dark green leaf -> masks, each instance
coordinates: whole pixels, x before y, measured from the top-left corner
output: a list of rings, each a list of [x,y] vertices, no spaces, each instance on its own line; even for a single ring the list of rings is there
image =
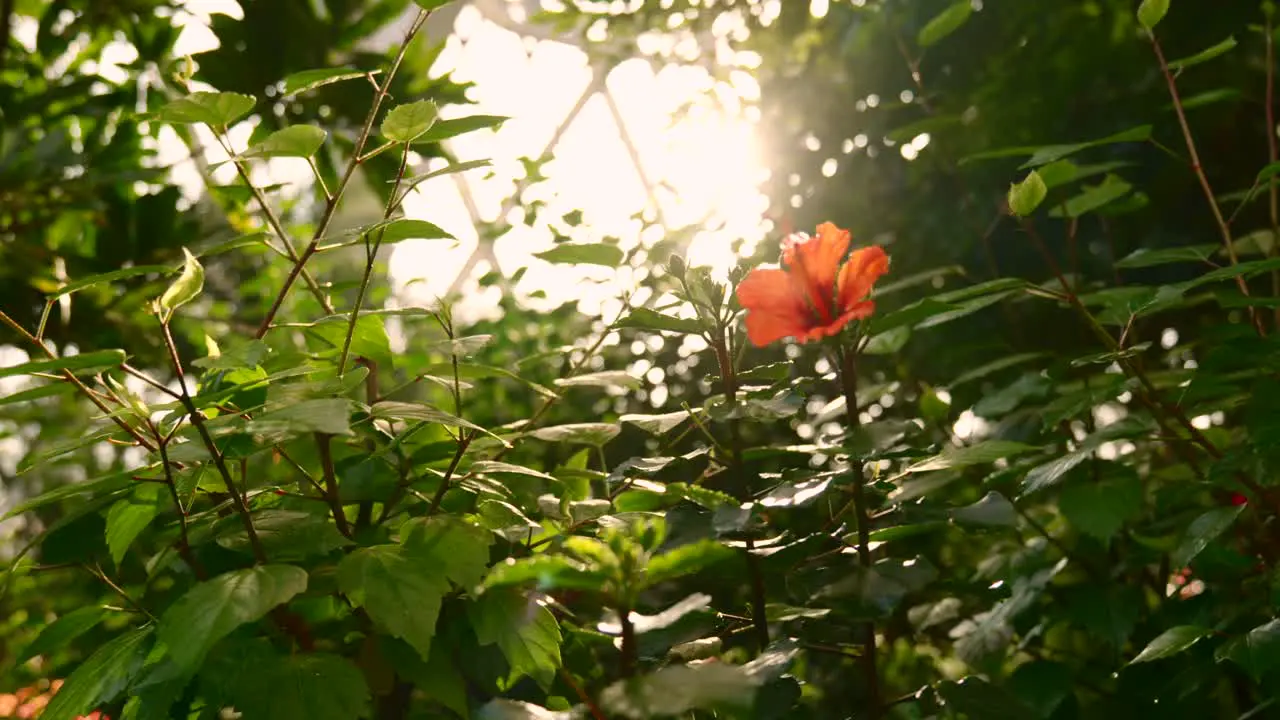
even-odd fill
[[[499,127],[509,118],[504,116],[474,115],[465,117],[438,121],[429,130],[415,141],[419,143],[440,141],[478,130]]]
[[[929,47],[956,31],[967,22],[972,13],[971,3],[967,0],[957,0],[929,21],[918,33],[917,42],[922,47]]]
[[[142,669],[152,645],[154,628],[148,626],[130,630],[103,645],[73,671],[40,716],[45,720],[73,720],[96,709],[99,705],[113,701],[121,695]]]
[[[83,372],[104,370],[117,367],[125,362],[126,356],[122,350],[101,350],[91,352],[51,359],[33,361],[17,365],[0,368],[0,378],[38,373],[54,373],[64,370]]]
[[[1105,206],[1127,195],[1132,189],[1132,185],[1116,175],[1108,174],[1099,185],[1088,186],[1079,194],[1068,199],[1060,205],[1053,208],[1050,212],[1051,217],[1062,217],[1065,213],[1067,217],[1076,218]]]
[[[172,272],[172,268],[164,265],[145,265],[131,267],[92,276],[68,283],[49,295],[50,300],[68,295],[83,289],[97,285],[114,282],[144,275],[166,275]]]
[[[488,568],[489,550],[494,538],[489,531],[456,518],[444,516],[413,520],[400,528],[403,548],[420,561],[436,566],[439,572],[461,589],[469,591],[477,587],[483,580]]]
[[[1136,476],[1126,475],[1096,483],[1079,483],[1068,486],[1063,491],[1059,501],[1059,507],[1064,516],[1080,531],[1105,542],[1115,535],[1127,521],[1131,520],[1141,512],[1143,504],[1143,493],[1141,484]]]
[[[255,512],[252,516],[256,533],[268,556],[274,560],[297,560],[309,557],[327,555],[330,551],[352,544],[337,529],[327,515],[272,508]],[[246,532],[238,523],[217,537],[217,543],[222,547],[248,555],[253,552]]]
[[[620,319],[614,324],[614,328],[631,328],[645,330],[667,331],[688,334],[701,334],[702,330],[699,322],[695,319],[678,318],[662,314],[647,308],[635,308],[626,316]]]
[[[380,545],[357,550],[345,558],[338,567],[338,585],[354,606],[364,607],[376,625],[392,636],[405,640],[424,658],[429,657],[431,644],[444,595],[449,591],[449,583],[442,568],[401,546]]]
[[[108,616],[108,611],[105,607],[94,605],[79,608],[58,617],[55,621],[44,626],[36,637],[17,658],[17,662],[21,663],[33,657],[49,654],[55,651],[62,650],[72,641],[95,627]]]
[[[1208,244],[1171,248],[1149,249],[1144,248],[1136,251],[1115,263],[1116,268],[1134,268],[1155,266],[1173,263],[1186,262],[1205,262],[1211,257],[1213,253],[1221,248],[1220,243]]]
[[[1227,657],[1241,665],[1260,684],[1264,677],[1280,666],[1280,620],[1273,620],[1260,626],[1254,628],[1225,648]]]
[[[951,519],[957,523],[983,526],[1015,526],[1018,516],[1017,511],[1013,505],[1006,497],[999,493],[992,491],[986,494],[982,499],[970,505],[950,511]]]
[[[287,98],[322,86],[347,80],[365,77],[366,73],[349,67],[340,68],[325,68],[301,71],[292,74],[286,77],[283,82],[283,96]]]
[[[566,557],[557,555],[542,555],[533,557],[517,559],[509,558],[504,562],[494,565],[484,579],[484,587],[491,588],[515,585],[536,584],[542,588],[557,588],[588,590],[598,590],[605,581],[603,574],[588,570],[587,567]]]
[[[1002,688],[993,685],[979,677],[971,676],[957,682],[945,681],[937,685],[937,691],[950,708],[966,717],[987,720],[1037,720],[1041,717],[1017,697]]]
[[[696,573],[735,554],[733,550],[713,540],[703,540],[684,545],[651,558],[645,570],[644,581],[649,585],[653,585]]]
[[[656,717],[683,716],[696,709],[745,708],[752,704],[759,682],[743,668],[723,663],[709,663],[697,665],[672,665],[645,676],[615,683],[604,690],[599,697],[600,706],[612,716],[640,720]]]
[[[112,560],[118,565],[140,532],[148,526],[159,512],[160,486],[153,483],[140,483],[129,496],[114,503],[107,514],[105,536]]]
[[[1037,447],[1018,442],[1001,440],[985,440],[969,446],[961,447],[950,446],[937,456],[910,466],[903,472],[908,473],[926,472],[952,468],[958,468],[978,464],[984,464],[1035,450]]]
[[[1213,632],[1207,628],[1188,625],[1183,625],[1170,628],[1151,641],[1131,663],[1140,663],[1163,659],[1184,651],[1201,639]]]
[[[1188,527],[1179,545],[1170,556],[1172,567],[1179,568],[1185,567],[1216,538],[1232,525],[1243,510],[1244,506],[1215,508],[1197,517]]]
[[[286,565],[264,565],[248,569],[229,572],[198,584],[176,601],[161,617],[158,627],[158,637],[168,647],[170,656],[177,665],[186,670],[194,670],[217,642],[241,625],[260,619],[275,607],[288,601],[307,587],[307,572],[300,568]]]
[[[272,436],[285,436],[315,432],[337,435],[352,435],[350,427],[351,402],[343,398],[326,398],[320,399],[304,400],[258,416],[244,426],[247,432]]]

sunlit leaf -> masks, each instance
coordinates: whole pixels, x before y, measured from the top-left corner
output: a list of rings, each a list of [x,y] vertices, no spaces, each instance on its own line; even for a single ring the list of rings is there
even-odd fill
[[[1181,625],[1170,628],[1162,633],[1149,643],[1130,664],[1160,660],[1185,651],[1201,639],[1212,633],[1211,629],[1189,625]]]
[[[323,143],[327,133],[318,127],[307,125],[293,125],[274,132],[242,153],[240,157],[251,158],[293,157],[306,158],[312,157],[319,149]]]

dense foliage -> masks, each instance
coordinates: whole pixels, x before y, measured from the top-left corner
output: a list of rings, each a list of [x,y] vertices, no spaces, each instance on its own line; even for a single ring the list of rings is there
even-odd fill
[[[426,73],[440,52],[420,35],[444,0],[243,0],[245,19],[218,18],[222,49],[192,61],[171,57],[174,30],[157,1],[16,0],[3,14],[38,21],[34,51],[7,34],[0,61],[0,241],[0,339],[27,354],[1,368],[0,428],[24,456],[1,469],[16,534],[0,592],[0,693],[0,714],[35,696],[45,718],[410,718],[1067,718],[1280,716],[1280,576],[1276,576],[1280,275],[1272,3],[939,1],[574,3],[540,20],[616,43],[659,29],[696,35],[733,15],[745,29],[732,43],[760,55],[762,125],[770,137],[780,232],[724,279],[682,259],[687,232],[673,230],[655,247],[625,252],[607,240],[561,243],[546,260],[649,271],[618,317],[591,318],[570,304],[546,314],[504,295],[499,319],[465,326],[448,304],[386,310],[380,263],[394,242],[449,236],[434,224],[401,216],[415,159],[442,155],[441,140],[499,125],[503,117],[438,118],[440,105],[465,103],[464,86]],[[156,138],[171,129],[194,153],[207,137],[228,147],[240,182],[208,186],[193,206],[155,163]],[[280,157],[308,159],[319,181],[304,198],[255,184],[254,164]],[[139,53],[114,83],[92,69],[103,46],[124,36]],[[417,13],[407,36],[383,57],[360,43],[406,10]],[[235,148],[228,128],[257,115],[249,143]],[[474,170],[484,158],[451,158],[443,173]],[[281,26],[308,38],[280,48]]]

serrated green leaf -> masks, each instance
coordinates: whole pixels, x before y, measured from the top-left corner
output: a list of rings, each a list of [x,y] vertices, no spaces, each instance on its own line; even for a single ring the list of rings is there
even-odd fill
[[[263,565],[248,569],[228,572],[196,585],[170,606],[161,618],[158,627],[158,637],[168,647],[170,656],[177,665],[187,671],[193,671],[216,643],[241,625],[260,619],[275,607],[288,601],[307,588],[307,573],[302,568],[286,565]]]
[[[420,558],[403,546],[379,545],[358,550],[347,556],[338,567],[337,578],[340,589],[356,607],[364,607],[376,625],[389,634],[405,640],[424,658],[428,657],[444,595],[450,590],[449,582],[441,568]]]
[[[280,129],[244,151],[240,157],[245,158],[260,158],[287,157],[310,158],[317,152],[323,143],[327,134],[323,129],[308,125],[295,125]]]
[[[957,0],[930,20],[918,33],[917,42],[921,47],[930,47],[956,31],[966,23],[972,14],[972,7],[969,0]]]
[[[696,665],[670,665],[648,675],[618,682],[606,688],[599,697],[600,706],[612,716],[640,720],[656,717],[684,716],[694,709],[746,708],[752,704],[758,685],[758,681],[743,668],[723,663],[709,663]]]
[[[549,687],[561,662],[560,647],[562,636],[556,619],[548,609],[523,593],[509,589],[486,592],[467,608],[472,627],[481,646],[496,644],[510,665],[509,684],[524,674]]]
[[[1163,659],[1182,652],[1188,649],[1198,641],[1212,633],[1210,629],[1197,626],[1184,625],[1173,627],[1163,632],[1148,644],[1130,664],[1148,662]]]
[[[226,664],[218,681],[219,690],[218,701],[234,708],[246,718],[271,718],[275,720],[357,720],[368,715],[370,692],[360,668],[340,656],[322,652],[281,655],[264,646],[260,651]]]
[[[257,101],[252,96],[231,92],[197,92],[169,103],[155,113],[155,118],[162,122],[185,124],[203,123],[217,129],[225,128],[241,118],[252,110]]]
[[[1072,525],[1082,532],[1104,542],[1108,541],[1123,527],[1124,523],[1132,519],[1141,512],[1143,501],[1142,487],[1136,476],[1125,476],[1090,484],[1080,483],[1070,485],[1064,489],[1059,500],[1059,509]]]
[[[277,437],[285,437],[298,434],[318,432],[336,435],[352,435],[350,424],[351,403],[343,397],[304,400],[258,416],[245,425],[246,432]]]
[[[403,143],[411,143],[425,134],[437,121],[440,112],[434,102],[423,100],[396,106],[387,113],[380,126],[381,134],[392,142]]]
[[[653,585],[696,573],[707,567],[731,557],[735,554],[733,550],[713,540],[704,540],[686,544],[651,558],[645,569],[644,579],[647,585]]]
[[[488,569],[489,549],[493,541],[493,535],[485,529],[452,517],[440,516],[413,520],[400,528],[403,549],[421,561],[436,565],[446,578],[463,590],[469,591],[481,584]]]
[[[271,508],[253,512],[252,517],[255,531],[268,556],[276,561],[293,560],[326,555],[331,551],[353,543],[339,532],[328,516],[293,510]],[[226,549],[251,555],[252,551],[247,532],[237,524],[218,536],[215,542]]]

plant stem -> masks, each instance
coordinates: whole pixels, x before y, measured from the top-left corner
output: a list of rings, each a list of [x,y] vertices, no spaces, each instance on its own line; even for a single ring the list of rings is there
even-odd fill
[[[377,255],[385,235],[385,224],[377,229],[377,238],[371,242],[366,235],[366,264],[359,287],[355,303],[350,315],[350,319],[341,350],[338,371],[340,376],[344,374],[353,337],[362,305],[366,296],[373,272]],[[406,169],[410,147],[409,143],[404,143],[401,160],[393,188],[384,211],[383,222],[389,220],[396,207],[396,197]]]
[[[187,388],[180,358],[167,320],[162,320],[161,325],[163,338],[180,387],[180,401],[202,441],[212,458],[244,526],[255,560],[259,564],[265,564],[267,560],[264,548],[253,525],[249,508],[244,496],[236,485],[222,455],[208,430],[203,414],[196,408]]]
[[[1187,120],[1175,79],[1169,67],[1157,38],[1149,32],[1151,43],[1166,81],[1175,111],[1190,158],[1192,169],[1197,178],[1212,212],[1232,267],[1239,263],[1229,226],[1222,213],[1201,162],[1196,145]],[[1251,320],[1260,335],[1266,335],[1261,320],[1254,307],[1248,307]],[[1250,294],[1247,283],[1242,275],[1236,275],[1236,283],[1241,293],[1247,298]]]
[[[872,565],[869,539],[871,524],[866,498],[866,482],[860,467],[855,464],[851,469],[853,476],[853,508],[856,516],[858,537],[857,551],[860,567],[869,572]],[[882,716],[882,698],[877,663],[876,630],[873,622],[867,621],[863,629],[863,670],[870,695],[869,704],[869,717],[873,720]],[[845,397],[847,424],[850,434],[861,425],[858,414],[857,391],[856,355],[838,346],[836,351],[842,391]]]
[[[1266,56],[1265,116],[1269,163],[1274,165],[1280,158],[1280,150],[1277,146],[1277,128],[1274,109],[1275,61],[1272,13],[1267,11],[1264,31]],[[1268,180],[1269,192],[1269,214],[1272,232],[1272,243],[1268,250],[1268,256],[1275,256],[1280,244],[1280,194],[1275,177],[1273,177]],[[1273,295],[1280,296],[1280,269],[1273,269],[1271,275]],[[1280,307],[1274,311],[1274,326],[1280,329]]]
[[[623,678],[629,678],[634,675],[637,662],[636,636],[634,625],[630,618],[631,611],[629,606],[623,605],[617,609],[621,631],[621,658],[619,674]]]
[[[769,644],[769,631],[767,615],[767,595],[759,558],[754,552],[754,540],[749,529],[745,538],[744,555],[750,583],[752,620],[759,652],[763,652]],[[713,349],[720,369],[723,390],[731,413],[738,407],[736,373],[722,328],[714,339]],[[732,416],[728,421],[730,436],[730,470],[737,484],[737,496],[743,503],[751,501],[751,488],[743,469],[742,454],[742,444],[738,419]]]
[[[329,506],[338,530],[347,538],[352,538],[352,532],[343,508],[340,498],[334,465],[331,452],[331,446],[332,434],[316,432],[315,437],[323,474],[325,498]]]
[[[186,511],[182,505],[172,473],[172,469],[167,452],[167,443],[160,441],[158,432],[156,432],[159,452],[165,476],[165,482],[179,519],[180,536],[177,547],[179,555],[192,570],[198,580],[207,579],[207,573],[204,568],[195,557],[190,546]]]
[[[299,256],[255,334],[255,338],[262,338],[270,328],[291,287],[308,261],[316,252],[330,225],[347,186],[362,161],[361,156],[370,136],[379,111],[389,92],[391,85],[411,43],[430,15],[430,11],[420,11],[407,33],[392,64],[378,88],[364,125],[356,142],[346,169],[325,207],[312,238]]]
[[[457,449],[441,480],[438,488],[432,499],[426,515],[434,515],[438,510],[445,494],[450,486],[452,478],[467,448],[474,437],[471,432],[460,433]]]

